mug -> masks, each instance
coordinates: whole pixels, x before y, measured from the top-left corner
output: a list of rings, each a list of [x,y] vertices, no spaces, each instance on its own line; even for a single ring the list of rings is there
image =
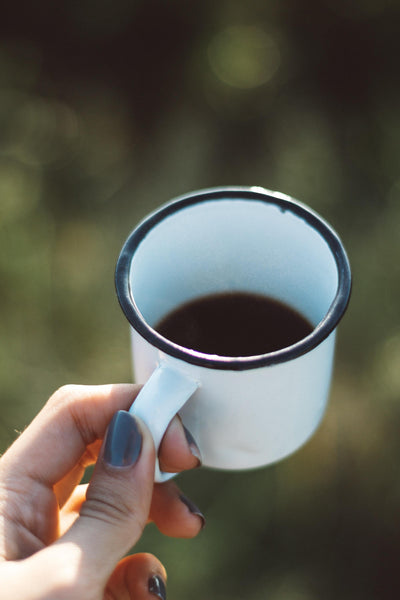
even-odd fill
[[[203,466],[230,470],[249,469],[273,463],[291,454],[306,442],[320,423],[328,400],[333,364],[336,328],[347,307],[351,289],[351,274],[348,258],[339,237],[321,217],[303,204],[283,194],[256,187],[227,187],[203,190],[184,195],[163,206],[140,223],[127,239],[118,258],[115,278],[117,295],[123,311],[131,326],[133,365],[136,382],[145,384],[130,409],[146,423],[151,432],[157,449],[172,418],[178,413],[199,447]],[[212,294],[233,291],[249,292],[268,296],[295,309],[313,325],[312,333],[292,345],[261,355],[232,357],[207,354],[179,345],[157,333],[155,326],[167,313],[191,300]],[[161,472],[156,464],[156,481],[165,481],[175,474]]]

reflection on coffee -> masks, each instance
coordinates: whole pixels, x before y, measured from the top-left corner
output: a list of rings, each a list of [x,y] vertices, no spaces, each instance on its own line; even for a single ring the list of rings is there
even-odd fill
[[[173,342],[190,349],[209,354],[231,357],[253,356],[272,352],[289,346],[299,341],[311,333],[313,327],[301,314],[287,305],[266,296],[244,292],[230,292],[204,296],[183,304],[165,316],[155,327],[160,334]]]

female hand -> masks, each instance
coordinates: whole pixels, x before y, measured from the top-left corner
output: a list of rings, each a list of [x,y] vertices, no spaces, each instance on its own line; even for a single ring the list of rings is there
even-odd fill
[[[104,599],[123,600],[132,598],[136,600],[165,599],[165,571],[161,563],[151,554],[137,554],[121,559],[139,539],[147,520],[153,520],[163,534],[176,537],[194,537],[204,525],[204,518],[194,504],[182,495],[175,483],[154,484],[155,451],[151,436],[144,424],[126,412],[141,387],[121,384],[104,386],[65,386],[56,392],[26,430],[20,436],[0,460],[0,600],[100,600]],[[163,471],[179,471],[198,466],[200,457],[196,444],[176,416],[164,436],[159,455]],[[86,467],[97,462],[89,485],[79,485]]]

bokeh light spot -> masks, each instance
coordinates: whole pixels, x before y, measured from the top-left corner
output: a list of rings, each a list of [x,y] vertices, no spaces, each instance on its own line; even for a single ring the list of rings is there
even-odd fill
[[[208,55],[211,67],[215,74],[222,82],[236,88],[249,89],[257,87],[269,81],[279,68],[281,60],[279,48],[272,37],[259,27],[253,26],[231,26],[218,33],[208,46]]]

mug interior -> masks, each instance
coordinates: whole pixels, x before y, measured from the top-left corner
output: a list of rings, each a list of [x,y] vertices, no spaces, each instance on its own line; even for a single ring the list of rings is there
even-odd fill
[[[193,356],[200,353],[178,348],[155,332],[154,327],[167,314],[178,306],[195,298],[211,294],[235,291],[263,294],[287,304],[301,313],[313,326],[311,345],[316,345],[332,331],[345,310],[350,292],[350,271],[344,250],[335,233],[321,218],[306,207],[279,194],[233,188],[225,190],[219,189],[187,196],[164,207],[152,215],[133,232],[124,247],[117,266],[116,281],[118,295],[124,312],[133,326],[153,344],[182,358],[181,349],[193,363]],[[286,358],[279,350],[268,362],[279,362]],[[298,350],[300,354],[308,351],[300,343]]]
[[[338,285],[338,270],[333,256],[324,238],[306,222],[298,216],[275,205],[245,200],[240,201],[228,199],[217,202],[210,201],[184,208],[165,219],[149,232],[133,256],[130,271],[130,288],[137,307],[147,323],[153,327],[171,310],[192,299],[211,294],[232,291],[242,291],[263,294],[287,304],[296,309],[308,319],[314,327],[323,319],[335,297]]]

